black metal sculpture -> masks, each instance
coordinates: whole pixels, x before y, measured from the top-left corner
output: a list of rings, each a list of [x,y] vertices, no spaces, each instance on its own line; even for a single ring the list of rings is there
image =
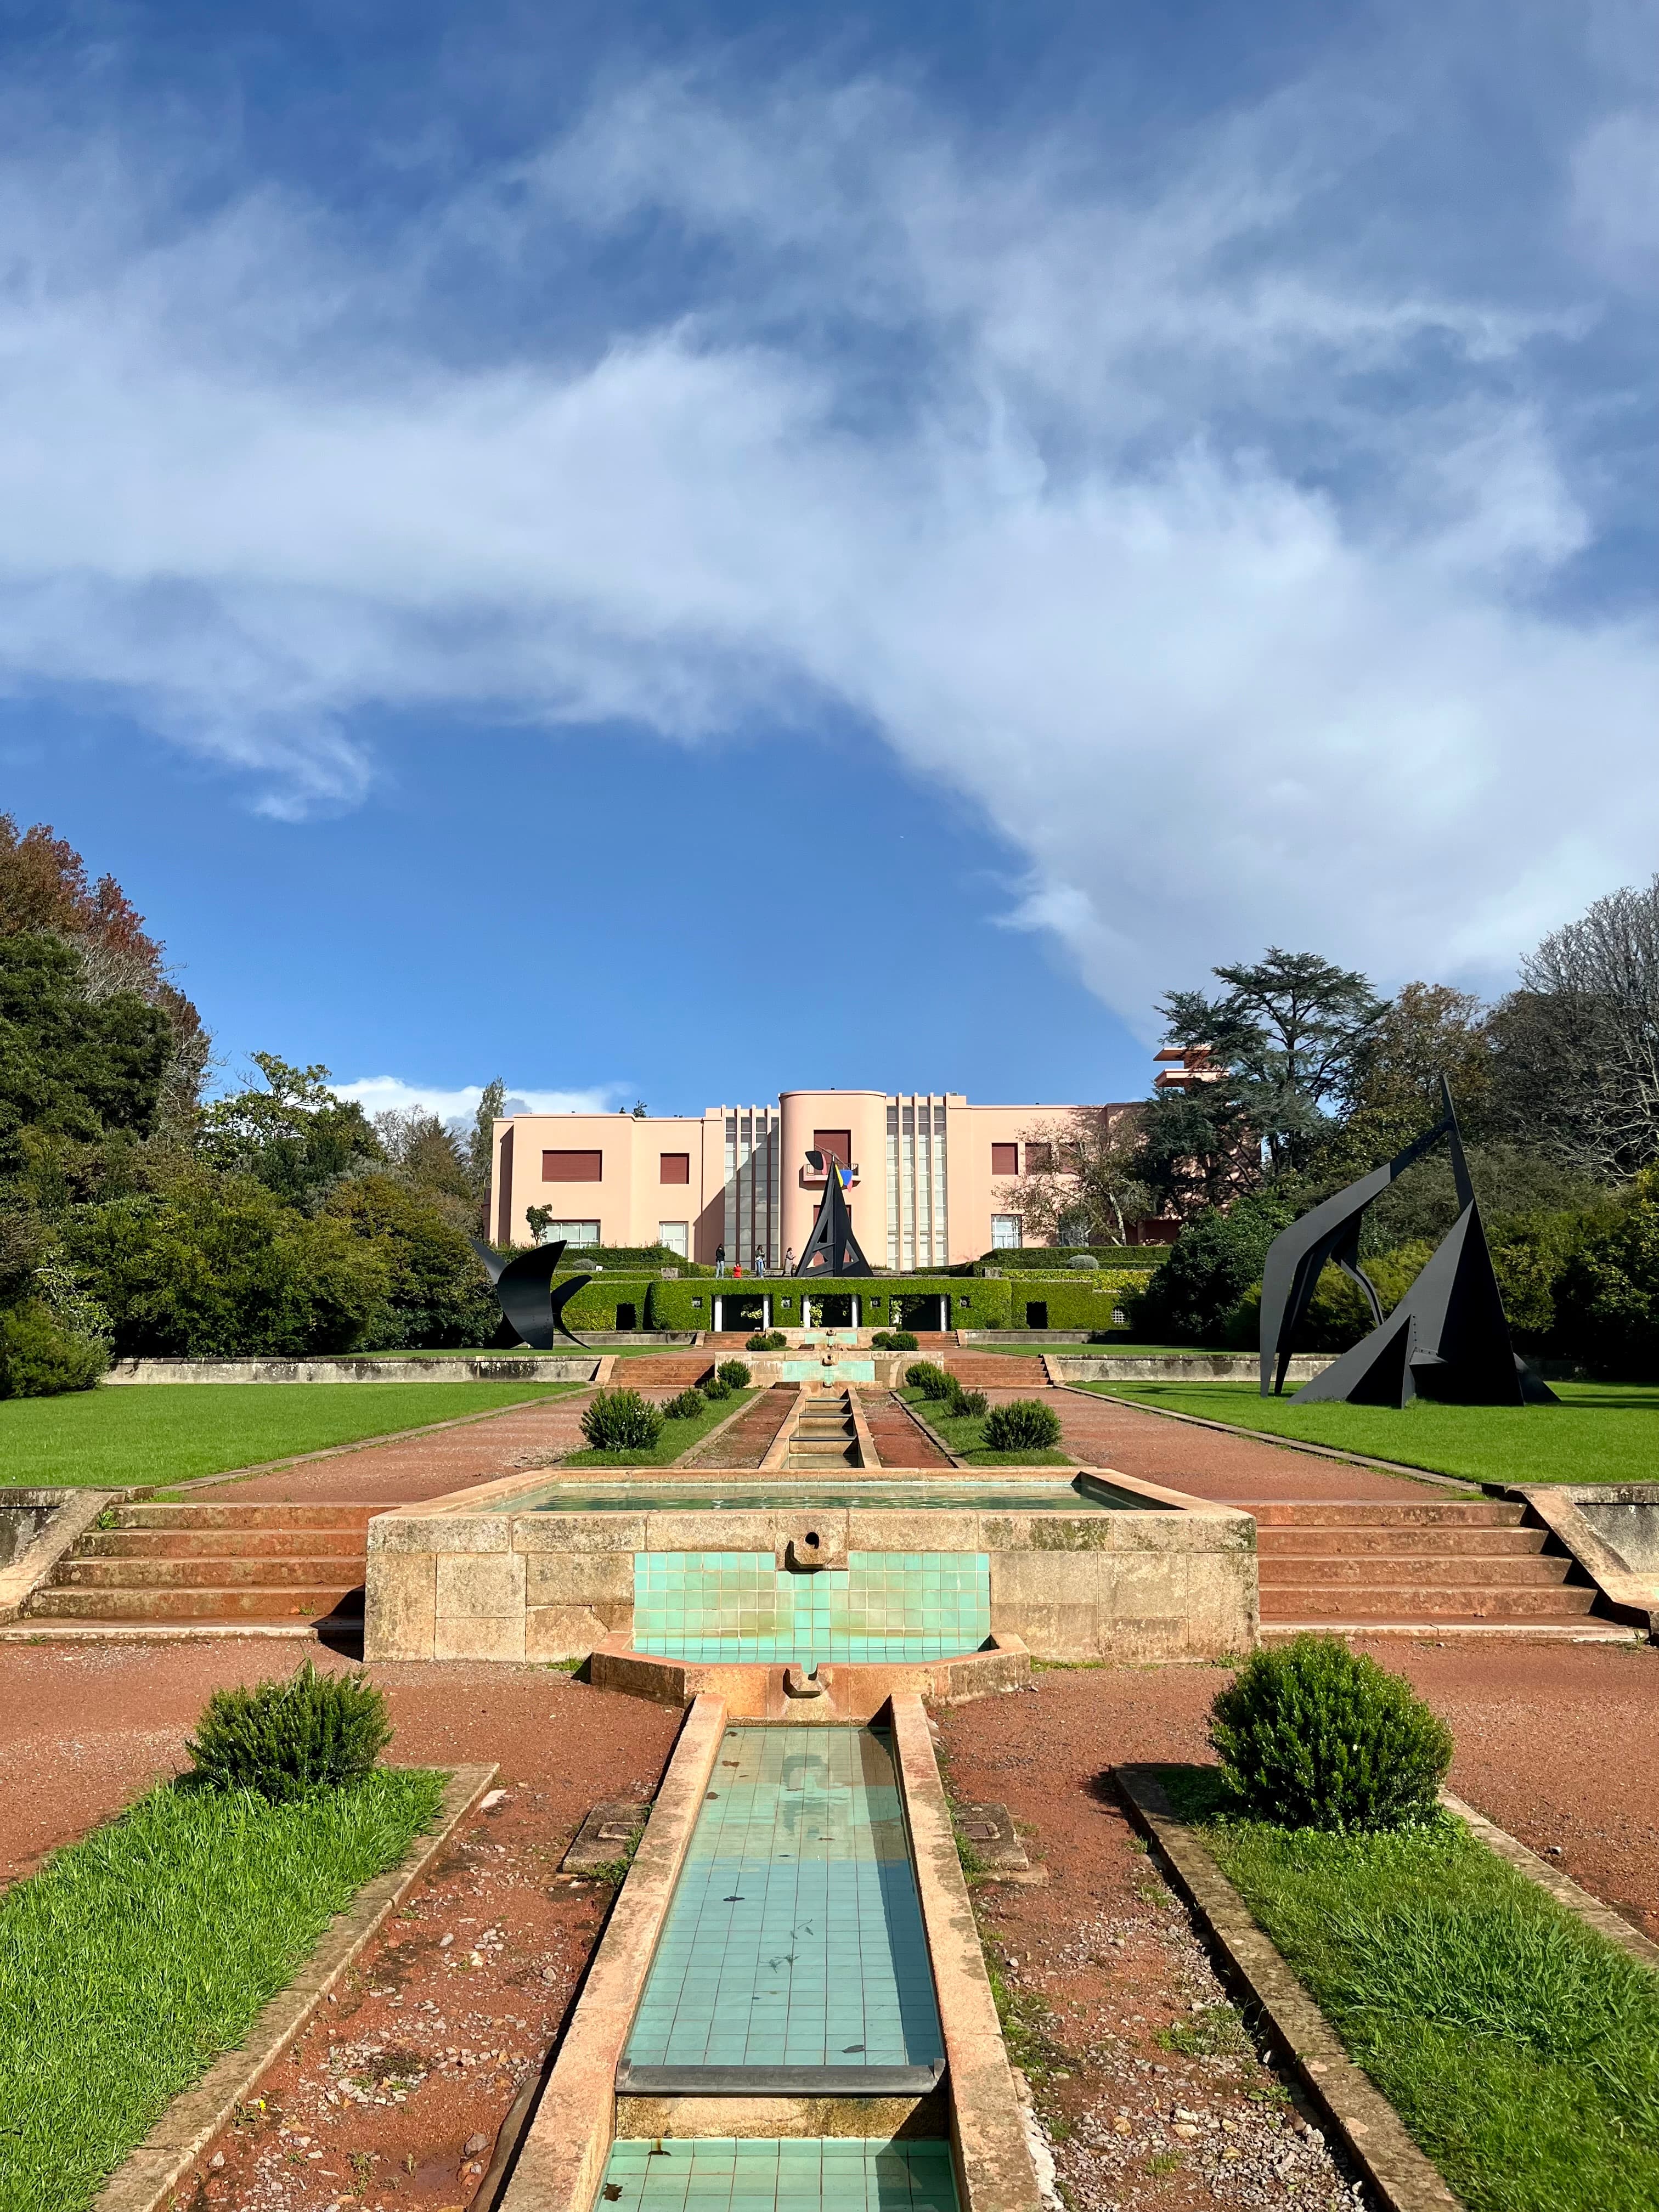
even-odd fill
[[[844,1193],[840,1165],[834,1155],[811,1151],[805,1154],[810,1165],[827,1167],[825,1190],[812,1230],[794,1273],[798,1276],[870,1278],[874,1273],[856,1242]]]
[[[555,1289],[552,1282],[567,1246],[563,1240],[544,1244],[505,1260],[477,1238],[469,1240],[489,1274],[507,1324],[525,1344],[539,1352],[553,1351],[556,1334],[583,1350],[589,1350],[562,1321],[563,1308],[592,1278],[588,1274],[574,1276]]]
[[[1280,1394],[1298,1334],[1325,1265],[1335,1264],[1361,1288],[1376,1326],[1297,1393],[1297,1402],[1341,1401],[1403,1407],[1416,1396],[1475,1405],[1555,1402],[1554,1395],[1515,1354],[1468,1168],[1449,1088],[1442,1077],[1442,1119],[1389,1162],[1313,1209],[1276,1238],[1266,1259],[1261,1297],[1260,1387],[1262,1395]],[[1460,1212],[1455,1224],[1391,1315],[1384,1319],[1376,1291],[1358,1265],[1359,1226],[1366,1206],[1443,1136],[1447,1137]]]

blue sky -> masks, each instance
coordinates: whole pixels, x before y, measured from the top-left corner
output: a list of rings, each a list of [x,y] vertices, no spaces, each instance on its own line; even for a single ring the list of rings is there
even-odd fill
[[[258,1047],[451,1107],[496,1073],[522,1096],[684,1109],[823,1081],[1054,1101],[1141,1091],[1159,993],[1272,942],[1328,951],[1392,985],[1419,975],[1496,991],[1540,933],[1659,864],[1654,348],[1659,265],[1659,4],[896,7],[175,5],[0,9],[0,808],[52,823],[121,879],[167,943],[233,1075]]]

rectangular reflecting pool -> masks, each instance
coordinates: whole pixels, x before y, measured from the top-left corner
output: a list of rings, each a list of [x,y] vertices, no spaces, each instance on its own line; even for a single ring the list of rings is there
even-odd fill
[[[962,1509],[1002,1512],[1156,1510],[1156,1503],[1088,1474],[1012,1482],[1006,1478],[969,1479],[804,1478],[799,1483],[780,1483],[775,1477],[748,1482],[732,1477],[700,1486],[672,1476],[661,1481],[635,1480],[608,1484],[574,1480],[528,1490],[513,1501],[513,1510],[527,1512],[688,1511],[725,1509]]]
[[[928,2140],[669,2138],[660,2142],[619,2141],[611,2148],[600,2200],[622,2212],[958,2212],[949,2144]]]
[[[940,2078],[945,2052],[926,1940],[892,1754],[884,1733],[866,1728],[765,1726],[726,1730],[617,2077],[618,2092],[661,2094],[798,2092],[875,2094],[925,2091]]]

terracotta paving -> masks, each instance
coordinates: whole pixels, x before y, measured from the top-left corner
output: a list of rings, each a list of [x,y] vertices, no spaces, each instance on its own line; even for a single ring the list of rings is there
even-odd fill
[[[947,1468],[951,1463],[948,1455],[936,1446],[910,1418],[891,1392],[865,1389],[859,1393],[872,1440],[882,1467],[915,1468]]]
[[[526,1468],[546,1465],[562,1454],[582,1447],[580,1417],[592,1392],[584,1388],[566,1396],[512,1407],[475,1421],[343,1450],[258,1476],[223,1478],[209,1487],[193,1486],[185,1493],[191,1500],[233,1503],[372,1503],[389,1505],[437,1497]]]
[[[1437,1484],[1423,1483],[1161,1417],[1119,1400],[1054,1389],[1042,1395],[1061,1420],[1064,1448],[1085,1462],[1116,1468],[1124,1474],[1220,1503],[1290,1502],[1410,1502],[1461,1495]],[[1007,1389],[988,1393],[994,1401],[1030,1394]]]
[[[799,1394],[793,1385],[778,1385],[760,1394],[731,1427],[702,1444],[680,1464],[689,1468],[706,1467],[724,1469],[758,1469],[774,1442],[795,1410]]]

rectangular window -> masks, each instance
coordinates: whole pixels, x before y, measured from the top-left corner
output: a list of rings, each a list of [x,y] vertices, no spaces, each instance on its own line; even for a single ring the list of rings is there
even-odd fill
[[[844,1167],[852,1165],[850,1130],[817,1129],[813,1132],[812,1148],[836,1157]]]
[[[1023,1217],[1017,1214],[993,1214],[992,1218],[993,1248],[996,1249],[1015,1249],[1021,1246],[1023,1240]]]
[[[1051,1171],[1054,1164],[1052,1144],[1047,1141],[1028,1141],[1025,1147],[1025,1165],[1027,1173]]]
[[[1014,1143],[993,1143],[992,1147],[992,1171],[994,1175],[1012,1176],[1018,1174],[1018,1145]]]
[[[687,1256],[689,1249],[689,1223],[684,1220],[673,1221],[660,1221],[659,1224],[658,1241],[665,1249],[682,1257]]]
[[[659,1182],[663,1184],[690,1184],[690,1154],[685,1152],[665,1152],[659,1155]]]
[[[596,1182],[602,1180],[603,1156],[601,1151],[544,1150],[542,1156],[542,1180],[545,1182]]]
[[[597,1246],[601,1243],[600,1224],[598,1220],[578,1221],[550,1221],[541,1240],[544,1243],[562,1241],[574,1246]]]

